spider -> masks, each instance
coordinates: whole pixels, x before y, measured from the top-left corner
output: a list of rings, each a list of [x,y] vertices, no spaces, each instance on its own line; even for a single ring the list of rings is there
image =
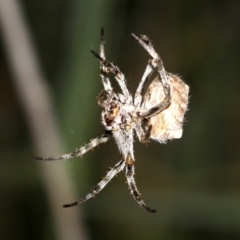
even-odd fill
[[[92,191],[83,198],[74,202],[62,206],[65,208],[75,206],[84,202],[93,197],[101,191],[115,175],[125,168],[125,172],[127,180],[131,193],[138,204],[148,211],[153,213],[157,211],[147,206],[141,197],[141,195],[137,188],[134,176],[135,172],[134,167],[135,160],[133,150],[133,141],[134,129],[140,142],[144,143],[152,139],[164,144],[168,140],[176,138],[181,138],[184,115],[187,109],[189,87],[177,76],[165,71],[162,60],[159,55],[155,50],[148,36],[132,34],[132,37],[147,51],[150,56],[147,66],[134,96],[129,92],[124,75],[119,68],[105,58],[104,43],[104,31],[102,28],[100,43],[100,55],[91,49],[91,53],[100,61],[100,75],[103,85],[104,90],[98,95],[98,103],[103,109],[101,117],[103,126],[105,127],[105,133],[101,136],[92,140],[87,144],[70,153],[54,157],[36,157],[37,160],[44,160],[49,161],[54,160],[75,158],[81,156],[98,145],[106,142],[113,136],[121,154],[122,158],[92,190]],[[122,93],[115,93],[108,77],[108,73],[112,73],[120,87]],[[157,74],[156,78],[148,85],[151,74],[155,71]]]

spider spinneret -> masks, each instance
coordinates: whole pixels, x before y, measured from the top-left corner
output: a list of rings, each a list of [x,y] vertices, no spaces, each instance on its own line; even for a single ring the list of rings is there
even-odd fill
[[[149,208],[142,199],[139,191],[138,191],[134,177],[135,171],[134,166],[135,160],[133,150],[133,136],[135,131],[140,142],[143,143],[152,139],[164,143],[168,140],[176,138],[181,138],[184,115],[187,110],[189,87],[177,76],[165,71],[162,60],[159,55],[155,50],[149,38],[145,35],[132,35],[147,52],[151,56],[133,99],[127,87],[125,77],[118,67],[106,60],[104,49],[104,32],[102,28],[101,33],[100,54],[98,54],[91,49],[91,53],[100,61],[100,75],[104,89],[98,96],[98,104],[103,107],[102,116],[102,123],[105,128],[105,133],[98,138],[92,140],[86,145],[75,150],[74,152],[55,157],[35,157],[35,159],[49,161],[54,160],[75,158],[84,154],[98,145],[108,141],[112,135],[123,157],[92,190],[92,191],[83,198],[72,203],[63,205],[63,207],[71,207],[82,203],[93,197],[103,189],[106,185],[114,176],[125,168],[125,172],[127,180],[131,193],[138,204],[150,212],[156,212],[156,210]],[[108,77],[108,73],[113,73],[119,85],[122,92],[118,94],[114,92]],[[157,77],[147,87],[147,84],[153,71],[156,71]]]

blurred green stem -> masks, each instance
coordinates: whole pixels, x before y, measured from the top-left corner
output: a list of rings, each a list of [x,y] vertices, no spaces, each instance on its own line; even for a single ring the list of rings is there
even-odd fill
[[[13,76],[15,87],[27,119],[34,145],[39,155],[44,155],[51,152],[51,149],[57,149],[58,146],[62,145],[60,139],[57,126],[58,125],[52,108],[52,102],[50,97],[51,93],[47,82],[43,76],[34,45],[21,8],[19,1],[13,0],[0,0],[0,21],[3,40],[5,45],[5,49],[11,71]],[[76,199],[70,179],[68,169],[62,165],[57,168],[50,164],[42,163],[39,165],[42,172],[43,178],[52,212],[55,228],[56,239],[67,240],[88,239],[87,234],[78,211],[71,211],[61,208],[63,196],[68,196]],[[62,181],[65,186],[58,187]]]

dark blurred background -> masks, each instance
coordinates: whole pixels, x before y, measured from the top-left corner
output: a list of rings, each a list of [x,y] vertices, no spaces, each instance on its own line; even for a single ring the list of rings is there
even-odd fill
[[[240,96],[239,92],[240,86],[240,1],[234,0],[211,1],[167,0],[158,1],[130,0],[113,1],[109,0],[73,0],[69,1],[63,0],[0,0],[0,16],[15,17],[11,10],[16,2],[23,18],[23,25],[34,50],[34,56],[42,76],[38,90],[42,85],[47,87],[49,101],[43,96],[37,94],[35,77],[30,78],[33,82],[22,84],[17,80],[21,78],[15,68],[11,42],[6,36],[11,22],[1,17],[0,30],[0,158],[0,239],[42,239],[46,240],[61,239],[163,239],[167,240],[218,239],[240,239]],[[179,74],[190,87],[191,98],[185,124],[183,137],[163,145],[153,142],[145,146],[136,141],[135,146],[136,168],[136,181],[146,203],[159,211],[155,214],[151,214],[140,208],[130,194],[123,171],[97,197],[77,207],[70,209],[62,209],[60,205],[84,196],[121,158],[113,139],[80,158],[66,161],[38,162],[31,158],[36,155],[56,155],[71,151],[103,133],[104,129],[100,122],[101,107],[97,106],[96,98],[102,87],[99,75],[99,63],[90,53],[90,48],[99,51],[99,38],[101,26],[105,28],[106,50],[107,58],[118,66],[126,76],[131,92],[134,93],[143,73],[148,60],[147,54],[129,34],[134,33],[149,35],[163,60],[167,71]],[[10,38],[15,41],[15,49],[21,50],[20,61],[27,57],[20,41],[22,30],[18,28],[20,34]],[[50,113],[40,114],[37,106],[29,110],[27,104],[35,101],[45,109],[50,108]],[[39,129],[38,125],[32,122],[30,115],[36,116],[41,125],[41,137],[36,137],[35,131]],[[36,98],[24,101],[24,94],[21,88],[25,86]],[[45,150],[40,145],[49,141],[52,130],[57,132],[55,143],[48,143]],[[56,129],[44,124],[51,114]],[[22,73],[28,75],[33,69],[25,68]],[[113,77],[114,90],[120,91]],[[11,2],[10,7],[5,7]]]

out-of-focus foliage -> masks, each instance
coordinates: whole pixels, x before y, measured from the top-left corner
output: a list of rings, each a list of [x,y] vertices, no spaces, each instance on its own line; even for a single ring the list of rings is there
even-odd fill
[[[182,139],[173,141],[163,145],[153,142],[144,147],[136,141],[135,146],[137,184],[146,202],[158,210],[156,214],[150,214],[139,208],[130,195],[122,173],[115,179],[94,199],[74,209],[83,209],[85,221],[92,239],[185,239],[240,239],[240,233],[240,106],[240,69],[239,64],[240,54],[239,1],[186,1],[168,0],[162,1],[124,0],[118,1],[102,0],[82,1],[44,0],[40,1],[22,0],[22,5],[36,45],[44,72],[52,87],[52,93],[64,140],[70,151],[102,133],[103,129],[100,123],[100,109],[96,102],[96,97],[102,88],[98,71],[98,61],[90,55],[90,49],[98,50],[100,27],[105,27],[106,48],[107,58],[121,68],[127,79],[130,90],[134,92],[143,73],[148,59],[146,52],[129,36],[131,32],[149,35],[164,61],[165,67],[169,72],[178,73],[190,87],[191,97]],[[53,225],[38,165],[32,158],[34,154],[28,126],[11,81],[12,77],[5,54],[5,50],[0,47],[0,134],[0,199],[0,239],[56,239],[52,230]],[[115,142],[111,141],[89,153],[82,158],[68,161],[64,164],[71,169],[74,184],[79,188],[79,196],[83,196],[103,177],[110,166],[114,166],[120,158]],[[60,162],[50,163],[43,164],[61,164]],[[99,8],[104,9],[100,15]]]

